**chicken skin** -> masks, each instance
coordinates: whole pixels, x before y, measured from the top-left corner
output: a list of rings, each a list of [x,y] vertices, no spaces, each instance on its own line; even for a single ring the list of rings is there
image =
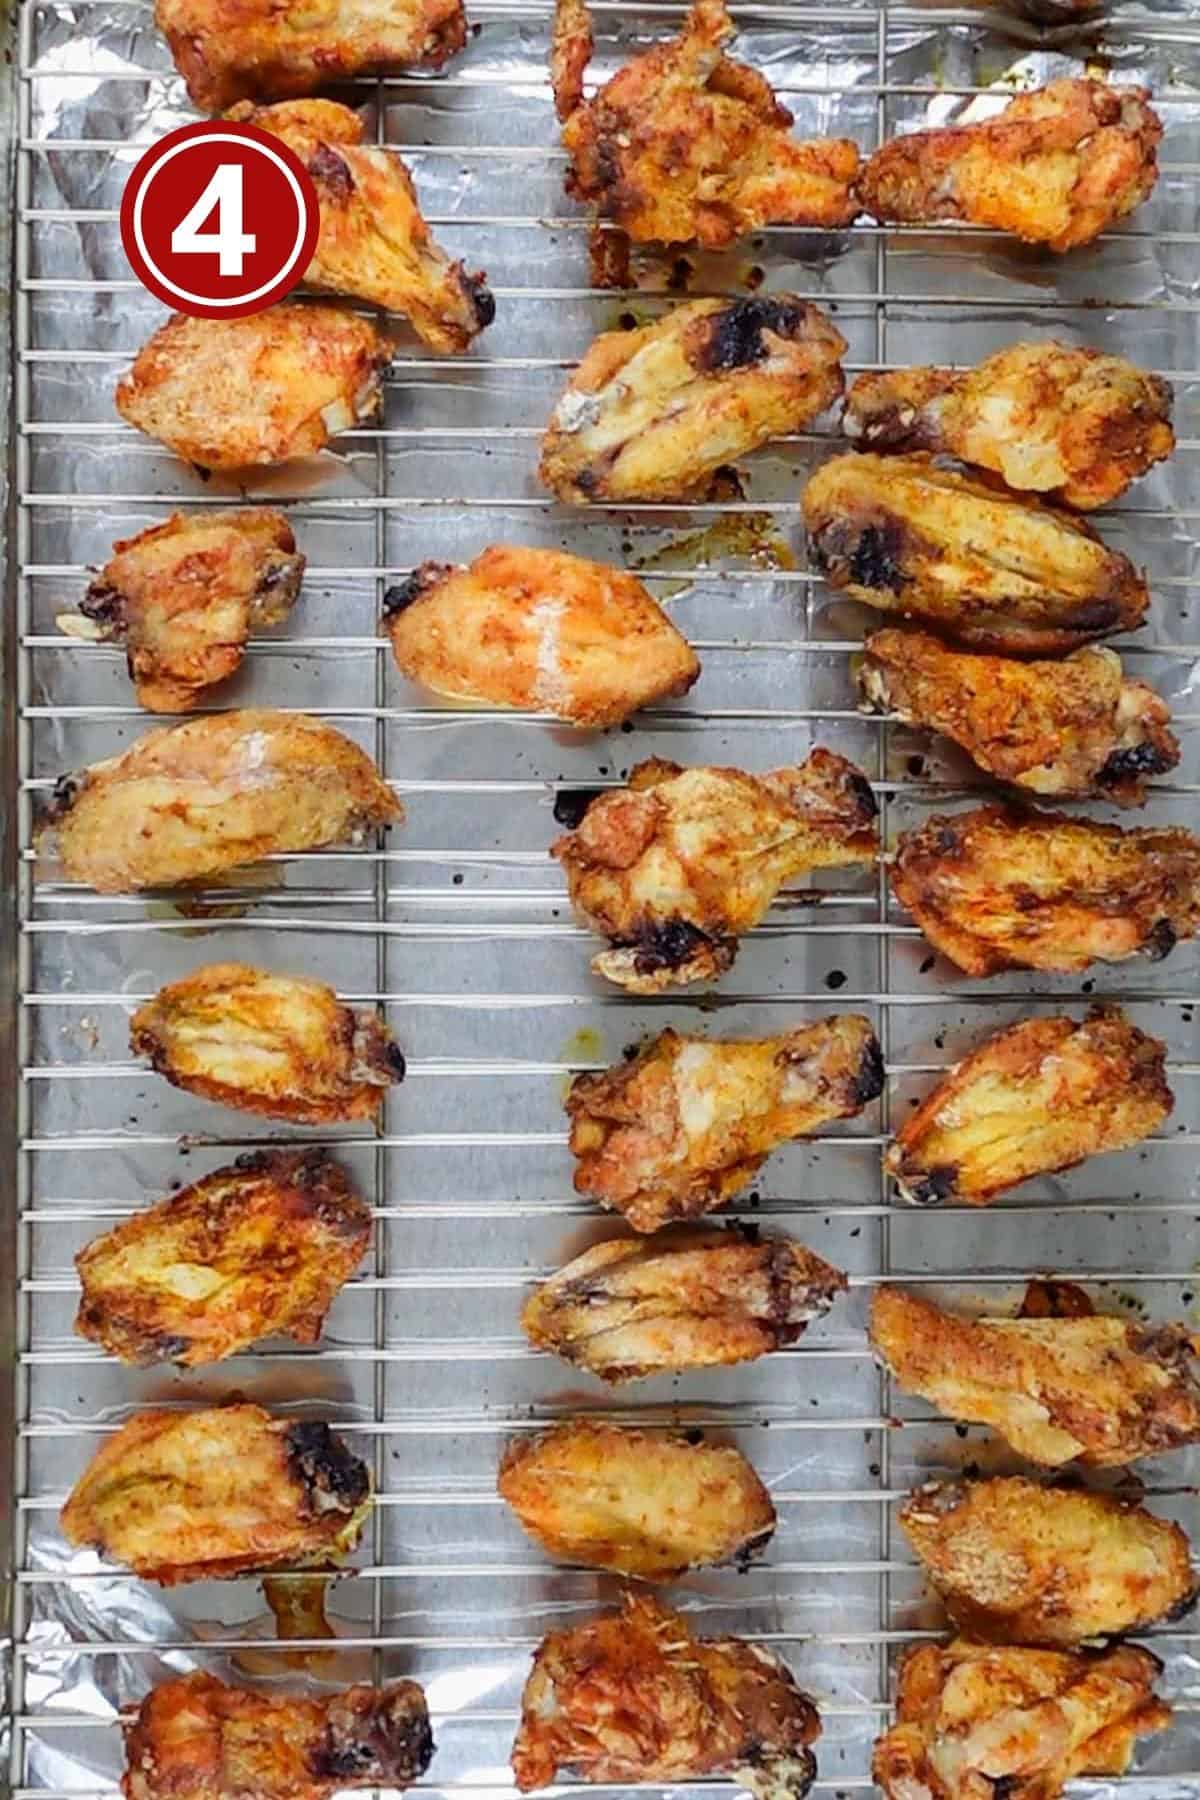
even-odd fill
[[[1026,1460],[1054,1468],[1076,1460],[1093,1467],[1114,1467],[1200,1441],[1200,1376],[1197,1341],[1183,1325],[1151,1326],[1112,1316],[969,1318],[945,1312],[927,1300],[886,1285],[876,1290],[871,1316],[870,1342],[904,1391],[921,1397],[950,1418],[991,1426]]]
[[[592,53],[591,22],[585,0],[558,0],[551,70],[556,104],[569,163],[566,192],[616,223],[633,242],[690,243],[718,249],[771,223],[838,228],[849,224],[860,210],[854,187],[860,166],[857,145],[846,139],[796,141],[789,136],[793,115],[779,104],[764,76],[722,54],[734,30],[723,0],[695,0],[679,36],[633,58],[587,102],[582,95],[583,76]]]
[[[741,300],[699,299],[679,306],[639,329],[604,333],[592,343],[559,399],[542,442],[539,478],[559,499],[572,503],[666,500],[705,494],[716,470],[779,436],[801,430],[839,398],[844,382],[841,361],[847,342],[818,308],[787,293]]]
[[[621,1238],[594,1245],[539,1286],[526,1302],[520,1320],[530,1343],[614,1384],[657,1374],[748,1362],[798,1340],[810,1322],[826,1313],[847,1284],[845,1275],[799,1244],[758,1233],[683,1227],[646,1237]]]
[[[695,1442],[682,1436],[640,1431],[600,1421],[577,1420],[558,1425],[540,1436],[517,1439],[506,1449],[499,1472],[497,1488],[529,1534],[554,1558],[653,1582],[668,1582],[690,1570],[745,1559],[764,1546],[774,1531],[777,1516],[769,1495],[750,1464],[736,1449]]]
[[[935,1482],[918,1489],[900,1509],[899,1522],[959,1630],[990,1642],[1067,1647],[1146,1628],[1161,1620],[1178,1618],[1197,1597],[1188,1540],[1181,1528],[1114,1494],[1047,1486],[1019,1477],[962,1482]]]
[[[194,1411],[154,1409],[137,1413],[106,1441],[76,1485],[61,1513],[61,1528],[70,1545],[89,1547],[163,1586],[291,1566],[333,1566],[356,1545],[372,1501],[369,1470],[325,1424],[275,1418],[256,1405],[238,1404]]]
[[[771,1649],[734,1638],[702,1640],[694,1637],[685,1619],[648,1596],[626,1594],[621,1612],[548,1635],[539,1648],[524,1690],[521,1721],[511,1755],[517,1788],[525,1793],[551,1784],[561,1770],[581,1781],[620,1788],[636,1782],[670,1785],[716,1775],[732,1776],[760,1800],[803,1800],[815,1777],[817,1763],[810,1747],[821,1734],[816,1708]]]
[[[147,1056],[155,1070],[174,1086],[238,1110],[308,1125],[374,1118],[389,1085],[404,1079],[404,1057],[376,1012],[354,1011],[339,1003],[332,989],[315,980],[270,974],[238,963],[208,965],[165,987],[136,1010],[131,1021],[130,1044],[134,1054]]]
[[[1126,556],[1106,547],[1089,525],[1071,515],[937,466],[928,455],[889,457],[853,453],[833,458],[814,473],[803,492],[803,508],[811,568],[834,587],[871,606],[917,620],[980,650],[1017,655],[1054,656],[1142,623],[1150,601],[1146,583]]]
[[[1126,1148],[1148,1136],[1169,1116],[1175,1100],[1165,1078],[1166,1045],[1134,1027],[1117,1008],[1095,1010],[1082,1024],[1063,1016],[1030,1018],[998,1032],[957,1065],[902,1125],[883,1159],[904,1200],[923,1206],[946,1200],[982,1205],[1031,1177],[1070,1168],[1094,1154]]]
[[[218,1361],[278,1332],[306,1345],[318,1342],[327,1308],[367,1251],[372,1216],[338,1165],[321,1150],[291,1150],[248,1154],[93,1240],[75,1259],[83,1291],[74,1329],[125,1362],[143,1366],[167,1361],[190,1367]]]
[[[250,708],[212,715],[149,731],[122,754],[61,778],[38,828],[38,853],[61,862],[66,877],[102,893],[121,893],[210,880],[268,857],[361,842],[368,832],[400,820],[403,810],[365,752],[333,727],[312,717]]]
[[[383,1688],[360,1686],[320,1697],[290,1697],[237,1689],[202,1671],[158,1684],[146,1697],[125,1729],[126,1770],[122,1783],[123,1800],[233,1800],[252,1794],[259,1800],[324,1800],[338,1790],[363,1787],[405,1788],[427,1770],[434,1748],[424,1693],[416,1683],[402,1680]]]
[[[716,979],[733,965],[739,936],[757,925],[786,881],[816,868],[874,863],[878,852],[875,800],[860,770],[837,754],[816,748],[805,763],[756,776],[735,769],[681,766],[658,758],[636,765],[626,787],[606,792],[591,802],[577,827],[555,841],[550,853],[563,865],[573,906],[586,925],[609,939],[613,947],[591,959],[592,972],[633,992],[650,993],[695,981]]]
[[[405,676],[447,697],[544,712],[584,729],[601,729],[616,725],[643,706],[687,692],[700,675],[700,660],[641,582],[631,574],[558,551],[501,545],[488,548],[466,568],[428,562],[385,596],[386,622],[398,666]]]
[[[1153,1686],[1163,1666],[1147,1651],[1123,1644],[1098,1655],[1012,1647],[994,1648],[957,1640],[945,1646],[923,1645],[907,1652],[899,1676],[895,1725],[876,1741],[873,1775],[886,1800],[1054,1800],[1076,1775],[1121,1775],[1129,1768],[1137,1737],[1166,1728],[1171,1710],[1154,1695]]]
[[[999,115],[979,123],[916,132],[884,144],[865,164],[859,190],[863,209],[882,223],[964,221],[1002,231],[1060,253],[1088,244],[1143,202],[1152,191],[1157,177],[1156,151],[1164,129],[1144,87],[1110,87],[1098,79],[1066,78],[1013,98]]]
[[[1078,974],[1094,961],[1119,962],[1139,953],[1158,961],[1200,928],[1200,838],[1179,827],[1126,829],[1056,813],[1019,812],[994,805],[952,815],[935,815],[917,829],[901,833],[890,873],[893,891],[932,944],[966,974],[983,977],[1015,967]]]
[[[1147,777],[1169,771],[1181,758],[1167,706],[1145,682],[1125,677],[1118,654],[1104,646],[1085,646],[1062,660],[1027,661],[956,650],[920,630],[885,628],[868,636],[857,676],[865,710],[896,714],[903,723],[944,735],[961,748],[987,774],[1040,797],[1102,799],[1125,807],[1144,804]]]
[[[1109,504],[1174,449],[1170,384],[1117,356],[1051,341],[1018,343],[987,358],[971,371],[926,367],[860,374],[849,391],[842,425],[846,434],[867,450],[944,452],[1002,477],[1011,489],[1032,491],[1083,511]]]
[[[382,404],[382,375],[393,353],[389,339],[375,322],[334,305],[283,302],[255,315],[227,320],[174,315],[145,344],[114,392],[117,411],[129,424],[161,442],[182,459],[208,470],[233,470],[281,463],[321,451],[336,434],[376,419]]]

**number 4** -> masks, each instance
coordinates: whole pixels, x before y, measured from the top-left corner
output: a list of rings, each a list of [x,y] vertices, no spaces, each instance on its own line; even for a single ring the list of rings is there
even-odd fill
[[[238,164],[223,164],[218,166],[203,192],[171,233],[171,251],[176,254],[218,255],[221,277],[240,277],[243,272],[244,258],[256,250],[256,235],[243,231],[244,171]],[[200,228],[216,212],[216,231],[204,231]]]

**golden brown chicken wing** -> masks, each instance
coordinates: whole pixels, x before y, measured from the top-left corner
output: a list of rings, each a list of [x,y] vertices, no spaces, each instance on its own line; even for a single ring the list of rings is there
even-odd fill
[[[986,1641],[1067,1647],[1144,1628],[1181,1615],[1197,1598],[1188,1540],[1181,1528],[1114,1494],[1045,1486],[1019,1477],[962,1482],[934,1482],[916,1490],[898,1513],[901,1525],[960,1631]]]
[[[1053,1468],[1077,1459],[1091,1466],[1119,1466],[1200,1440],[1200,1376],[1197,1341],[1182,1325],[1150,1326],[1114,1316],[969,1318],[945,1312],[929,1301],[887,1285],[876,1290],[870,1324],[871,1342],[904,1391],[919,1396],[950,1417],[991,1426],[1028,1460]]]
[[[585,922],[614,946],[591,959],[593,972],[633,992],[650,993],[692,981],[715,979],[733,965],[738,937],[759,923],[784,882],[814,868],[873,863],[877,854],[876,806],[868,781],[854,765],[835,753],[816,748],[804,764],[754,776],[735,769],[681,766],[656,758],[634,767],[627,787],[605,793],[591,802],[577,827],[558,839],[550,852],[564,867],[572,904]]]
[[[153,1409],[137,1413],[106,1441],[72,1491],[61,1513],[62,1530],[70,1545],[90,1547],[141,1576],[164,1585],[288,1566],[331,1566],[356,1545],[372,1501],[369,1470],[325,1424],[277,1418],[253,1404],[188,1411]]]
[[[594,1245],[539,1286],[525,1303],[520,1320],[530,1343],[615,1384],[662,1372],[733,1364],[753,1359],[798,1340],[811,1320],[824,1314],[847,1284],[843,1273],[797,1243],[759,1233],[683,1227],[647,1238],[620,1238]]]
[[[1108,504],[1174,449],[1170,385],[1118,356],[1052,341],[1018,343],[987,358],[971,371],[929,366],[859,375],[848,393],[843,423],[846,435],[868,450],[944,452],[1001,476],[1011,489],[1031,490],[1085,511]]]
[[[604,333],[592,343],[559,400],[542,443],[539,479],[562,500],[574,503],[628,500],[657,501],[704,493],[714,471],[782,434],[802,430],[842,393],[845,339],[817,308],[786,293],[741,300],[700,299],[678,306],[640,329]]]
[[[1025,661],[952,649],[927,632],[887,627],[868,636],[858,678],[866,710],[895,713],[906,724],[941,733],[959,745],[985,773],[1041,796],[1103,799],[1127,807],[1144,803],[1147,777],[1171,770],[1181,757],[1167,706],[1145,682],[1125,677],[1118,654],[1104,646],[1085,646],[1062,660]]]
[[[685,1619],[649,1597],[626,1594],[622,1611],[548,1636],[538,1649],[523,1695],[522,1716],[511,1756],[517,1788],[524,1793],[550,1784],[561,1770],[585,1782],[621,1787],[640,1781],[668,1785],[712,1775],[731,1775],[760,1800],[803,1800],[815,1777],[816,1763],[810,1747],[820,1735],[818,1711],[770,1649],[734,1638],[695,1639]]]
[[[644,586],[634,575],[558,551],[501,545],[488,548],[466,568],[428,562],[385,596],[387,627],[401,672],[445,696],[547,712],[583,728],[604,728],[618,724],[641,707],[687,692],[700,675],[700,660]]]
[[[803,493],[810,565],[833,586],[874,607],[914,618],[979,649],[1021,655],[1056,655],[1141,623],[1149,604],[1146,584],[1127,557],[1106,547],[1089,525],[1069,514],[937,466],[928,455],[889,457],[853,453],[833,458],[812,474]]]
[[[210,964],[163,988],[133,1014],[129,1041],[134,1054],[144,1055],[172,1085],[242,1111],[309,1124],[370,1118],[378,1111],[388,1086],[404,1078],[404,1057],[376,1012],[354,1011],[339,1003],[332,989],[317,981],[271,974],[240,964]]]
[[[682,1436],[635,1430],[602,1421],[574,1420],[536,1436],[516,1439],[508,1446],[500,1466],[497,1488],[526,1531],[554,1558],[662,1583],[693,1569],[749,1557],[762,1548],[775,1530],[776,1516],[769,1494],[748,1461],[734,1448],[708,1445]]]
[[[1021,812],[993,805],[953,815],[934,815],[919,828],[900,834],[890,874],[895,897],[907,908],[932,944],[966,973],[983,977],[1012,967],[1078,973],[1095,960],[1117,962],[1139,953],[1158,961],[1200,928],[1200,838],[1178,827],[1126,829],[1056,813]]]
[[[178,456],[205,469],[222,470],[281,463],[321,451],[332,436],[376,418],[382,403],[382,376],[393,352],[387,336],[375,322],[334,305],[284,302],[252,316],[221,321],[175,314],[148,340],[116,387],[115,408],[128,423],[163,443]]]
[[[1111,87],[1096,79],[1066,78],[1011,99],[999,115],[978,123],[917,132],[885,143],[865,164],[859,190],[863,208],[879,221],[906,223],[959,220],[997,229],[1061,253],[1089,243],[1149,197],[1157,177],[1156,151],[1164,129],[1144,87]]]

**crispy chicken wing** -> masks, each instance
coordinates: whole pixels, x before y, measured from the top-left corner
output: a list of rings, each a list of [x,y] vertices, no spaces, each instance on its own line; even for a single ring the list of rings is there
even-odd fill
[[[845,340],[819,309],[788,294],[738,300],[700,299],[680,305],[640,329],[604,333],[592,343],[557,403],[542,444],[539,477],[564,502],[663,500],[703,493],[716,469],[784,434],[801,430],[840,397]]]
[[[511,1755],[517,1788],[524,1793],[550,1784],[562,1770],[585,1782],[621,1787],[640,1781],[669,1785],[713,1775],[731,1775],[760,1800],[803,1800],[815,1777],[817,1763],[810,1747],[820,1735],[818,1711],[770,1649],[734,1638],[695,1639],[685,1619],[649,1597],[626,1594],[622,1611],[548,1636],[539,1647],[524,1691],[521,1721]]]
[[[917,132],[885,143],[866,163],[859,188],[863,208],[879,221],[903,223],[958,220],[997,229],[1061,253],[1089,243],[1149,197],[1157,177],[1156,151],[1164,129],[1144,87],[1110,87],[1098,79],[1066,78],[1013,98],[999,115],[978,123]]]
[[[592,52],[590,16],[584,0],[558,0],[551,70],[564,147],[569,158],[566,192],[617,223],[633,242],[697,243],[717,249],[770,223],[842,228],[860,211],[854,186],[860,169],[857,145],[846,139],[798,141],[789,136],[793,115],[778,103],[764,76],[724,56],[722,47],[735,33],[723,0],[696,0],[679,36],[633,58],[587,102],[582,97],[583,75]]]
[[[325,1424],[275,1418],[256,1405],[238,1404],[194,1411],[153,1409],[137,1413],[106,1441],[72,1491],[61,1513],[62,1531],[71,1545],[88,1547],[162,1585],[290,1566],[331,1566],[356,1545],[371,1504],[369,1470]]]
[[[933,945],[966,973],[982,977],[1015,967],[1078,973],[1095,960],[1117,962],[1139,953],[1158,961],[1200,928],[1200,838],[1180,827],[1126,829],[1056,813],[1021,812],[994,805],[952,815],[935,815],[917,829],[901,833],[890,872],[893,890]]]
[[[319,981],[271,974],[240,964],[210,964],[163,988],[133,1014],[129,1043],[134,1053],[144,1055],[172,1085],[242,1111],[309,1125],[374,1117],[389,1085],[404,1079],[404,1058],[385,1025],[374,1011],[354,1011],[339,1003],[333,990]]]
[[[747,1362],[797,1340],[812,1320],[823,1315],[846,1286],[846,1276],[803,1246],[759,1233],[683,1227],[647,1238],[621,1238],[594,1245],[539,1286],[525,1303],[520,1320],[530,1343],[615,1384],[667,1372]]]
[[[803,493],[803,507],[811,566],[833,586],[874,607],[912,617],[980,649],[1020,655],[1056,655],[1143,622],[1149,599],[1145,581],[1125,555],[1107,548],[1088,524],[1071,515],[938,466],[928,455],[889,457],[853,453],[833,458],[812,474]]]
[[[382,376],[393,352],[385,332],[372,321],[335,305],[284,302],[252,316],[226,320],[174,315],[146,343],[116,387],[115,405],[126,421],[201,468],[220,470],[281,463],[322,450],[332,436],[376,418],[382,403]]]
[[[845,434],[870,450],[945,452],[1001,476],[1012,489],[1031,490],[1085,511],[1108,504],[1174,449],[1170,385],[1118,356],[1052,341],[1018,343],[985,359],[972,371],[930,366],[860,375],[849,390],[843,422]]]
[[[636,1231],[648,1233],[673,1220],[692,1218],[718,1207],[750,1182],[772,1148],[833,1120],[854,1116],[881,1093],[884,1075],[881,1048],[865,1017],[836,1015],[776,1038],[720,1042],[664,1030],[630,1060],[602,1073],[577,1076],[567,1094],[571,1149],[577,1159],[575,1188],[623,1214]]]
[[[646,705],[685,693],[700,676],[700,660],[644,586],[634,575],[558,551],[500,545],[488,548],[466,568],[428,562],[386,596],[387,627],[401,672],[446,696],[546,712],[582,728],[607,728]]]
[[[991,1426],[1028,1460],[1054,1468],[1077,1458],[1090,1466],[1119,1466],[1200,1440],[1200,1378],[1197,1341],[1182,1325],[1152,1326],[1113,1316],[969,1318],[945,1312],[929,1301],[886,1284],[876,1291],[871,1317],[870,1340],[904,1391],[916,1394],[950,1417]]]
[[[920,630],[885,628],[868,636],[858,678],[866,710],[896,713],[902,721],[949,737],[987,774],[1040,796],[1101,799],[1131,807],[1144,803],[1147,777],[1171,770],[1181,757],[1167,706],[1145,682],[1125,677],[1119,656],[1107,647],[1085,646],[1062,660],[1027,661],[956,650]]]
[[[573,1420],[540,1435],[513,1440],[503,1455],[497,1489],[530,1535],[554,1558],[656,1582],[670,1581],[690,1570],[746,1558],[763,1547],[775,1530],[776,1514],[769,1495],[750,1464],[736,1449],[696,1442],[682,1436],[634,1430],[602,1421]]]
[[[1114,1494],[1044,1486],[1022,1477],[930,1484],[918,1489],[899,1511],[901,1525],[959,1629],[986,1641],[1067,1647],[1144,1628],[1166,1618],[1176,1618],[1195,1601],[1196,1589],[1188,1540],[1181,1528]]]
[[[733,964],[739,937],[760,921],[786,881],[814,868],[873,863],[877,855],[876,804],[862,772],[836,753],[816,748],[805,763],[756,776],[735,769],[681,766],[655,758],[634,767],[627,787],[604,793],[589,805],[578,826],[557,840],[550,852],[564,867],[571,900],[580,917],[614,946],[592,959],[592,971],[634,992],[647,993],[721,975]]]

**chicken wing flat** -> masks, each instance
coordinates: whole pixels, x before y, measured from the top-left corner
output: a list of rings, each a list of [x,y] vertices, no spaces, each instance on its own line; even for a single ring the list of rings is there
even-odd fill
[[[883,1160],[905,1200],[920,1206],[947,1200],[983,1205],[1030,1177],[1070,1168],[1093,1154],[1126,1148],[1146,1137],[1170,1115],[1175,1099],[1165,1079],[1166,1044],[1141,1032],[1116,1008],[1095,1010],[1082,1024],[1063,1016],[1030,1018],[998,1032],[957,1065],[902,1125]]]
[[[1167,1727],[1172,1713],[1152,1690],[1162,1666],[1147,1650],[1122,1645],[1097,1655],[1012,1647],[992,1648],[957,1640],[945,1646],[921,1645],[906,1655],[899,1675],[896,1724],[875,1743],[873,1777],[887,1800],[1054,1800],[1076,1775],[1120,1775],[1129,1767],[1138,1737]]]
[[[1125,677],[1118,654],[1104,646],[1085,646],[1062,660],[1027,661],[956,650],[922,630],[885,628],[868,637],[858,679],[866,710],[896,713],[904,723],[948,736],[986,773],[1035,795],[1062,798],[1097,798],[1128,807],[1144,803],[1147,777],[1173,769],[1181,757],[1166,705],[1145,682]]]
[[[645,993],[720,976],[733,964],[738,938],[761,920],[786,881],[815,868],[874,863],[878,853],[875,801],[868,781],[854,765],[835,753],[816,748],[805,763],[756,776],[729,768],[680,766],[657,758],[635,766],[626,787],[605,793],[590,803],[578,827],[558,839],[550,852],[563,866],[572,903],[585,924],[610,940],[612,948],[592,958],[592,971],[631,991]]]
[[[404,1078],[404,1058],[378,1014],[340,1005],[333,990],[318,981],[272,974],[240,964],[210,964],[163,988],[133,1014],[129,1043],[135,1054],[148,1056],[154,1069],[176,1087],[242,1111],[309,1125],[374,1117],[388,1086]]]
[[[164,444],[178,456],[205,469],[220,470],[281,463],[321,451],[335,434],[374,420],[382,405],[382,376],[393,352],[389,339],[375,322],[334,305],[284,302],[252,316],[227,320],[174,315],[149,339],[115,389],[115,408],[128,423]]]
[[[522,1716],[511,1756],[517,1787],[522,1793],[549,1785],[562,1770],[582,1781],[619,1787],[638,1781],[667,1785],[713,1775],[731,1775],[760,1800],[803,1800],[815,1777],[817,1763],[810,1747],[821,1734],[817,1710],[779,1659],[766,1647],[734,1638],[702,1640],[694,1637],[685,1619],[649,1597],[626,1594],[622,1612],[549,1635],[539,1647],[523,1694]]]
[[[1020,343],[991,355],[970,372],[932,366],[860,375],[849,390],[843,422],[845,433],[868,450],[944,452],[1001,476],[1011,489],[1034,491],[1084,511],[1109,504],[1174,449],[1170,384],[1117,356],[1052,341]]]
[[[817,307],[787,294],[737,300],[701,299],[682,304],[639,329],[604,333],[592,343],[559,399],[542,442],[539,480],[562,500],[575,503],[673,499],[705,492],[713,472],[776,437],[800,430],[836,401],[843,390],[844,338]]]
[[[810,1322],[824,1314],[847,1285],[845,1275],[799,1244],[763,1234],[683,1227],[653,1236],[615,1239],[593,1246],[539,1286],[524,1305],[521,1322],[529,1342],[614,1384],[656,1374],[747,1362],[798,1340]]]
[[[415,1682],[401,1681],[380,1689],[360,1685],[316,1699],[270,1695],[235,1688],[202,1671],[155,1686],[125,1729],[126,1769],[121,1788],[126,1800],[233,1800],[252,1793],[259,1800],[322,1800],[338,1790],[362,1787],[404,1788],[427,1770],[434,1748],[424,1693]]]
[[[965,973],[981,977],[1015,967],[1078,973],[1095,960],[1117,962],[1139,953],[1158,961],[1200,928],[1200,839],[1182,828],[1122,828],[1056,813],[1025,813],[995,805],[967,812],[933,816],[917,829],[901,833],[890,872],[893,890],[931,942]]]
[[[918,1489],[899,1511],[900,1524],[959,1629],[984,1641],[1065,1647],[1146,1628],[1159,1621],[1179,1617],[1196,1599],[1188,1539],[1181,1528],[1114,1494],[1050,1487],[1019,1477],[931,1484]]]
[[[618,224],[632,241],[724,247],[770,223],[837,228],[850,224],[860,209],[854,186],[860,169],[857,145],[846,139],[798,141],[789,136],[793,115],[779,104],[764,76],[722,54],[734,30],[723,0],[696,0],[679,36],[633,58],[587,102],[582,96],[583,75],[592,50],[590,18],[584,0],[558,0],[552,69],[556,103],[569,163],[566,192]]]
[[[1142,622],[1150,600],[1145,581],[1125,555],[1107,548],[1088,524],[1071,515],[937,466],[928,455],[889,457],[853,453],[831,459],[814,473],[803,492],[803,508],[811,567],[834,587],[873,607],[913,618],[979,649],[1019,655],[1057,655]]]
[[[387,626],[398,666],[407,677],[449,697],[546,712],[575,725],[594,730],[616,725],[643,706],[687,692],[700,675],[700,660],[641,582],[631,574],[558,551],[500,545],[488,548],[466,568],[428,562],[385,596]]]
[[[239,1404],[193,1411],[153,1409],[136,1414],[104,1444],[71,1493],[61,1515],[61,1528],[70,1545],[86,1546],[162,1585],[290,1566],[331,1566],[356,1545],[372,1501],[368,1466],[352,1454],[326,1424],[275,1418],[256,1405]]]
[[[1061,253],[1089,243],[1147,199],[1157,180],[1156,150],[1164,129],[1144,87],[1111,87],[1096,79],[1066,78],[1012,99],[999,115],[981,123],[916,132],[884,144],[865,164],[859,190],[863,208],[880,222],[915,223],[957,220],[997,229]]]
[[[768,1493],[750,1464],[735,1448],[699,1443],[671,1434],[645,1432],[599,1421],[567,1421],[540,1436],[516,1439],[504,1453],[497,1488],[526,1530],[553,1558],[655,1582],[668,1582],[690,1570],[746,1558],[765,1546],[775,1528],[776,1514]]]
[[[67,877],[105,894],[205,881],[272,855],[286,855],[360,841],[371,831],[400,820],[403,810],[366,753],[336,729],[312,717],[252,708],[212,715],[149,731],[122,754],[61,778],[39,826],[39,854],[60,861]]]
[[[949,1417],[990,1426],[1027,1460],[1053,1468],[1077,1459],[1091,1466],[1119,1466],[1200,1440],[1200,1377],[1197,1342],[1182,1325],[1154,1327],[1112,1316],[968,1318],[946,1312],[926,1300],[885,1284],[876,1291],[870,1325],[871,1342],[904,1391],[920,1396]]]

